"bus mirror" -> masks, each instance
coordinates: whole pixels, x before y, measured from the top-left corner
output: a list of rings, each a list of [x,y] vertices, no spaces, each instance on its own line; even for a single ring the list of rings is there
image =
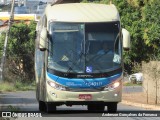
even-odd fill
[[[127,51],[130,49],[130,34],[126,29],[122,28],[123,42],[123,49]]]
[[[41,31],[40,35],[39,48],[41,51],[45,51],[46,50],[46,46],[47,36],[47,29],[45,28],[44,27]]]

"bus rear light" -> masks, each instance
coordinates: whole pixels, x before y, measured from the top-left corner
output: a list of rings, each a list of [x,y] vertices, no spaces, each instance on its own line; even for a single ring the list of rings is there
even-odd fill
[[[116,81],[116,82],[110,84],[103,89],[106,91],[110,91],[115,89],[120,86],[120,81]]]
[[[48,81],[46,82],[53,88],[59,90],[66,91],[66,88],[65,87],[54,82]]]

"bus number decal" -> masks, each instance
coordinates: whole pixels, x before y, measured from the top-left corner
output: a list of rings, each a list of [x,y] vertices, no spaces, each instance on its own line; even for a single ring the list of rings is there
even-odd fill
[[[88,86],[100,86],[104,84],[101,82],[85,82],[85,85]]]

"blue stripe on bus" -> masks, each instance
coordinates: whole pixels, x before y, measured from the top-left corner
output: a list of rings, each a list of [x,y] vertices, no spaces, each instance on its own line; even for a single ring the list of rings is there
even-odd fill
[[[122,72],[121,74],[117,74],[113,76],[109,77],[101,78],[84,79],[80,78],[69,78],[59,77],[50,73],[47,72],[48,77],[52,80],[64,86],[72,88],[97,88],[105,86],[111,83],[116,80],[122,76]]]

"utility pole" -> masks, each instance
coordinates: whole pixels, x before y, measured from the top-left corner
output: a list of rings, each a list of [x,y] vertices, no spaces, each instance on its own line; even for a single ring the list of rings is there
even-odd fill
[[[12,0],[12,4],[11,9],[10,18],[8,24],[8,28],[6,34],[5,41],[4,45],[2,58],[1,60],[1,64],[0,68],[1,66],[0,71],[0,83],[4,82],[3,74],[4,70],[4,67],[6,55],[7,44],[9,36],[9,34],[12,22],[14,19],[14,6],[15,0]]]

